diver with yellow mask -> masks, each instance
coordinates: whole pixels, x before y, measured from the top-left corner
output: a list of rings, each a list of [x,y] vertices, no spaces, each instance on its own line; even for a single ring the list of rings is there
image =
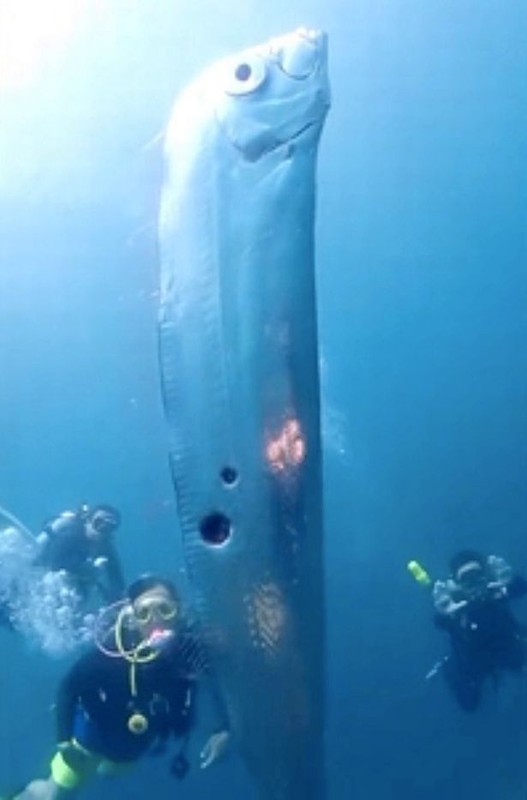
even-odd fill
[[[94,775],[111,773],[164,746],[171,735],[180,741],[180,747],[172,763],[172,773],[177,777],[183,777],[188,768],[185,750],[194,721],[195,695],[203,671],[190,654],[200,650],[195,635],[182,619],[180,597],[170,580],[156,576],[143,576],[128,588],[126,600],[111,606],[102,613],[95,635],[95,645],[75,662],[60,685],[56,702],[57,750],[51,762],[51,774],[47,779],[33,781],[12,800],[54,800],[71,795]],[[217,732],[210,737],[201,754],[201,767],[207,767],[223,754],[229,737],[226,716],[217,695],[213,692],[220,724]]]

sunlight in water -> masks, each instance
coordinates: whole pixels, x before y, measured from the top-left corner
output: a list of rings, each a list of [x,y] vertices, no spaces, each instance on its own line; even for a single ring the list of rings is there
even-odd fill
[[[69,40],[77,28],[80,20],[89,5],[95,5],[88,0],[0,0],[0,90],[15,90],[23,87],[37,78],[40,71],[48,61],[50,56]]]

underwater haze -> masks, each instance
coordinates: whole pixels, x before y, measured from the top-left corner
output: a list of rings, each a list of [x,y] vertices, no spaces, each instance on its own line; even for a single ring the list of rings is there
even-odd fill
[[[127,574],[171,568],[184,579],[174,493],[169,473],[157,354],[158,259],[156,229],[162,175],[161,138],[176,94],[201,70],[220,57],[303,25],[328,31],[333,104],[323,134],[318,166],[317,273],[325,448],[325,563],[327,594],[328,711],[327,730],[328,800],[462,800],[523,800],[527,792],[527,676],[509,677],[487,690],[480,711],[468,716],[455,707],[440,678],[424,678],[446,651],[446,637],[433,627],[431,596],[408,576],[406,562],[417,558],[434,577],[445,577],[451,552],[469,546],[505,557],[520,572],[527,572],[527,5],[509,0],[268,0],[191,0],[51,0],[47,3],[1,0],[0,7],[0,501],[36,532],[46,517],[85,501],[114,503],[124,514],[117,540]],[[0,722],[0,794],[45,771],[53,745],[52,698],[69,659],[52,659],[5,630],[0,630],[3,659]],[[196,766],[181,784],[169,776],[166,759],[147,759],[115,783],[100,782],[85,792],[102,800],[214,796],[215,800],[251,800],[257,796],[241,763],[234,755],[204,774]],[[527,603],[517,604],[517,615],[527,624]]]

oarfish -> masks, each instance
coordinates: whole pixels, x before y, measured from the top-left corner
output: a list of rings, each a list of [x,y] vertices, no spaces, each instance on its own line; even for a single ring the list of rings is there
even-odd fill
[[[314,267],[315,177],[318,141],[329,104],[325,34],[302,29],[226,59],[206,71],[183,91],[172,110],[165,141],[165,173],[159,220],[161,274],[160,357],[163,393],[170,438],[170,463],[177,496],[185,557],[214,668],[226,699],[235,741],[264,799],[273,800],[319,800],[325,796],[324,755],[324,620],[321,462],[317,336]]]

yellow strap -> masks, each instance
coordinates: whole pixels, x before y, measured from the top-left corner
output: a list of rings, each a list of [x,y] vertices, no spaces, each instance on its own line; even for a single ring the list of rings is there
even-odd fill
[[[67,764],[61,752],[60,751],[55,754],[50,764],[51,770],[51,776],[54,782],[61,788],[70,790],[75,788],[82,782],[82,777]]]

